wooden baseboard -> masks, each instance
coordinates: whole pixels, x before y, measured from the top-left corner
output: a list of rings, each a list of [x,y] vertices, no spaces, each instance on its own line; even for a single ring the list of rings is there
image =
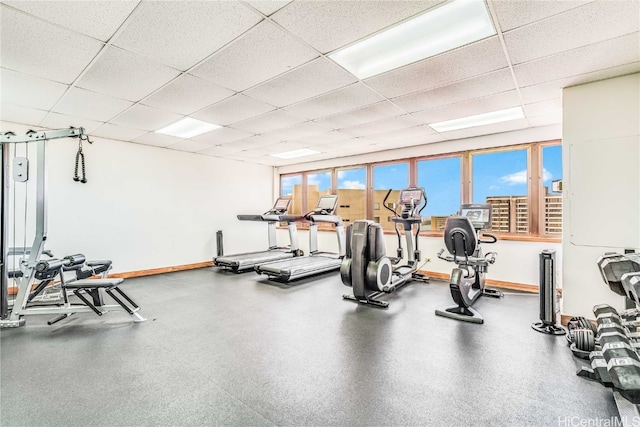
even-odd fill
[[[487,279],[486,284],[496,288],[504,289],[513,290],[531,293],[538,293],[539,287],[535,285],[524,284],[502,281]],[[450,273],[443,273],[431,271],[427,271],[421,270],[421,272],[432,278],[441,280],[448,281],[450,277]]]
[[[210,267],[214,265],[213,260],[204,262],[189,264],[167,267],[143,270],[132,271],[128,272],[118,273],[109,275],[109,277],[118,278],[130,278],[161,274],[167,273],[201,268]]]

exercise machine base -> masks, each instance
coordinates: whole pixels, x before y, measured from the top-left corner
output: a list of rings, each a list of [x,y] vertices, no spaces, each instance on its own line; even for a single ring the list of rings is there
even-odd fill
[[[536,322],[531,325],[532,329],[542,333],[553,335],[565,335],[566,333],[565,328],[554,325],[549,325],[542,322]]]
[[[443,310],[436,310],[434,314],[441,316],[472,323],[483,324],[484,320],[483,318],[477,311],[470,307],[467,308],[463,307],[456,306]]]
[[[366,299],[358,299],[353,295],[347,294],[343,294],[343,299],[348,300],[364,305],[370,305],[374,307],[381,308],[388,308],[389,304],[388,302],[377,300],[370,297]]]

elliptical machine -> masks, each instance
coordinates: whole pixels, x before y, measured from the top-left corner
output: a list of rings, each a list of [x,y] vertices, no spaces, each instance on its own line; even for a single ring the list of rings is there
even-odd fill
[[[413,280],[428,282],[429,278],[417,272],[418,264],[421,257],[418,247],[418,237],[422,220],[420,213],[427,206],[427,198],[423,188],[411,187],[401,190],[398,204],[394,210],[387,205],[387,200],[392,190],[388,191],[383,202],[384,207],[393,213],[391,220],[394,224],[398,240],[397,257],[387,257],[386,252],[382,225],[369,220],[359,220],[347,227],[347,236],[346,255],[342,262],[340,271],[343,284],[353,288],[353,295],[348,294],[342,295],[344,299],[380,308],[387,308],[390,303],[376,299],[383,294],[393,292]],[[404,231],[408,255],[407,264],[398,265],[404,256],[398,224],[402,224]],[[415,228],[415,234],[411,234]]]
[[[498,240],[494,235],[482,232],[482,236],[491,240],[484,240],[480,238],[480,231],[491,227],[492,209],[490,204],[462,204],[460,214],[447,218],[444,233],[445,244],[450,255],[443,256],[444,249],[440,250],[437,255],[440,259],[457,264],[450,276],[450,291],[456,306],[442,310],[435,310],[436,315],[474,323],[484,323],[483,317],[471,307],[481,295],[497,298],[504,297],[503,293],[493,289],[485,288],[485,279],[488,265],[494,263],[497,254],[491,251],[484,255],[479,243],[494,243]]]

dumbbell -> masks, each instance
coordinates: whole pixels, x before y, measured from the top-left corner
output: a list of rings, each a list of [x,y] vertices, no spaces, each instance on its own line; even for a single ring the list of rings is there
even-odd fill
[[[608,387],[612,385],[612,380],[607,368],[607,363],[601,351],[593,351],[588,355],[591,363],[591,368],[581,367],[576,373],[578,376],[598,381]]]

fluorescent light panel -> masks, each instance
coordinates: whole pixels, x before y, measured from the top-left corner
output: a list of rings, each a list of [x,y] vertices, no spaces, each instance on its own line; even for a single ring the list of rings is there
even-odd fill
[[[276,157],[284,159],[289,159],[318,154],[319,152],[314,150],[308,149],[304,148],[306,149],[300,149],[276,154],[272,154],[273,157]]]
[[[329,57],[359,78],[364,79],[456,48],[496,34],[492,21],[483,0],[454,0],[366,39],[333,53]]]
[[[429,124],[429,126],[438,132],[444,132],[467,128],[497,123],[524,118],[524,114],[521,106],[512,108],[486,113],[455,119]]]
[[[191,138],[221,127],[220,125],[210,123],[194,119],[189,117],[186,117],[170,125],[156,131],[154,132],[183,138]]]

